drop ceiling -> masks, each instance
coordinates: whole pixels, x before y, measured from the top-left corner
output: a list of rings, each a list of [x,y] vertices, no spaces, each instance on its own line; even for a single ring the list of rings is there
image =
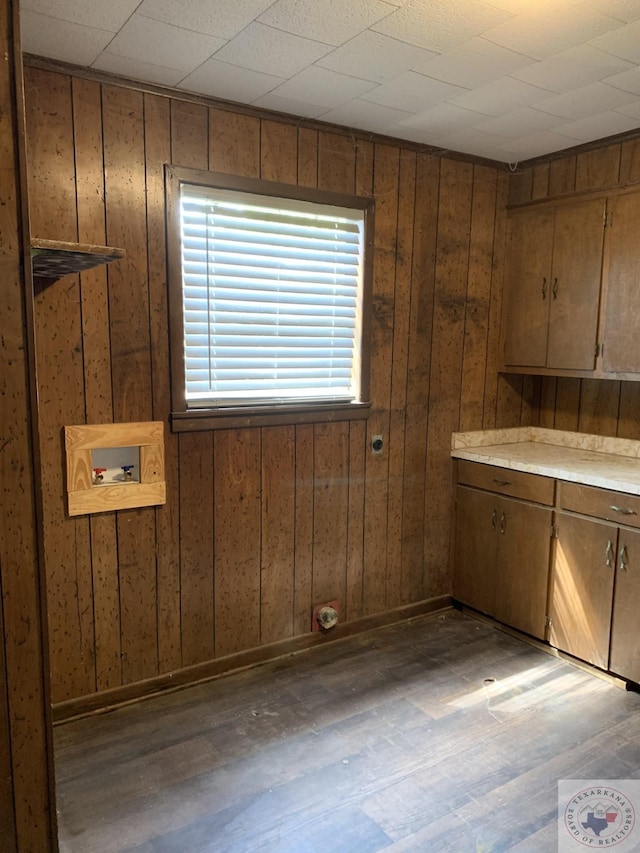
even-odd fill
[[[640,127],[640,0],[308,0],[21,0],[23,48],[24,52],[217,98],[383,134],[510,163],[514,163]]]

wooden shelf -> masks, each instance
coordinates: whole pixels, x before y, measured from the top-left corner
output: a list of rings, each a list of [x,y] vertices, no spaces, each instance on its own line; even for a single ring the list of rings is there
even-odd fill
[[[31,238],[31,253],[33,272],[34,277],[42,279],[55,280],[65,275],[84,271],[122,258],[126,255],[123,249],[110,247],[49,240],[37,238]]]

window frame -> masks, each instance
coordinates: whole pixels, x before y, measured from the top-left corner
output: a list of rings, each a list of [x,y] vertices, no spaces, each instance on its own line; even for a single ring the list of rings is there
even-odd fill
[[[171,403],[171,423],[173,432],[359,419],[368,417],[370,409],[370,362],[374,236],[374,198],[329,191],[165,164],[167,262]],[[349,208],[364,212],[361,333],[359,350],[360,372],[360,399],[353,401],[311,400],[307,402],[231,405],[188,408],[186,397],[182,278],[182,252],[180,226],[180,192],[183,184],[257,194]]]

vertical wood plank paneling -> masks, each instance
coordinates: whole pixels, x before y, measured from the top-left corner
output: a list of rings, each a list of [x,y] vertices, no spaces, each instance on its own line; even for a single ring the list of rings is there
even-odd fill
[[[617,426],[617,436],[636,440],[640,440],[640,383],[636,382],[623,382],[621,390],[619,412]]]
[[[574,378],[569,378],[559,377],[557,383],[556,405],[554,427],[557,429],[573,431],[578,430],[578,424],[580,401],[580,396],[581,380]]]
[[[265,180],[295,184],[297,179],[298,163],[297,149],[298,143],[298,131],[294,126],[282,124],[276,121],[262,120],[261,125],[261,177]]]
[[[498,371],[501,359],[500,350],[500,332],[506,233],[506,206],[509,190],[509,178],[503,174],[498,177],[497,189],[496,210],[489,312],[485,382],[483,416],[483,429],[495,428],[498,414],[498,389],[501,382]]]
[[[575,189],[576,177],[576,154],[570,156],[552,161],[550,165],[549,180],[549,196],[559,195],[573,191]]]
[[[403,597],[402,578],[402,516],[404,481],[404,449],[408,374],[411,281],[413,252],[413,226],[415,211],[416,173],[416,154],[401,149],[400,158],[397,239],[396,277],[395,284],[390,414],[388,446],[389,463],[388,472],[389,493],[388,499],[387,562],[386,608],[400,606]]]
[[[298,152],[297,175],[297,183],[301,186],[316,187],[318,178],[318,131],[306,128],[298,128]]]
[[[51,595],[49,614],[49,634],[53,682],[52,695],[53,701],[93,692],[96,688],[91,585],[91,563],[88,522],[86,518],[69,519],[66,515],[62,438],[64,424],[85,423],[85,404],[79,277],[68,276],[41,290],[37,297],[36,328],[40,406],[41,461],[43,473],[44,542],[47,585]],[[68,77],[56,74],[43,74],[36,79],[29,75],[26,84],[38,110],[31,114],[28,129],[32,158],[30,162],[30,182],[38,187],[38,203],[33,205],[31,213],[33,234],[75,241],[77,234],[71,82]]]
[[[182,665],[187,666],[214,658],[214,518],[213,504],[214,484],[217,475],[213,467],[213,438],[211,432],[180,436],[180,471],[179,486],[180,526],[181,606]]]
[[[111,333],[111,360],[115,422],[151,420],[152,400],[146,213],[143,98],[141,93],[110,86],[103,86],[103,120],[107,239],[109,244],[125,247],[127,257],[109,269],[109,313]],[[155,526],[155,509],[148,509],[118,513],[117,518],[123,670],[124,683],[136,681],[158,671],[156,618],[157,600]]]
[[[403,591],[402,603],[420,599],[424,596],[423,557],[427,429],[431,350],[432,342],[436,243],[438,216],[438,200],[440,173],[440,159],[431,157],[419,156],[417,163],[410,321],[408,333],[409,339],[407,393],[404,442],[404,488],[403,497],[401,586]]]
[[[33,302],[30,274],[22,265],[28,254],[28,202],[24,167],[25,145],[22,107],[23,99],[17,1],[0,3],[0,46],[4,60],[0,72],[0,278],[2,285],[0,309],[3,361],[0,377],[0,580],[0,749],[2,766],[0,836],[5,853],[56,850],[56,826],[49,710],[46,617],[41,605],[43,566],[41,562],[41,518],[37,508],[37,440]]]
[[[467,290],[460,409],[460,431],[482,429],[484,405],[484,379],[486,370],[493,249],[497,184],[497,175],[494,170],[475,165],[474,169],[469,260],[469,278]]]
[[[550,163],[542,163],[534,167],[533,171],[532,180],[531,199],[537,199],[543,198],[548,195],[550,175]]]
[[[355,143],[345,136],[326,132],[320,132],[318,142],[318,186],[324,189],[345,193],[353,193],[355,177]]]
[[[355,421],[350,424],[349,432],[348,509],[347,534],[346,582],[346,596],[344,606],[344,619],[351,620],[359,618],[363,612],[363,577],[364,555],[364,502],[366,425],[361,421]]]
[[[529,168],[512,174],[509,184],[509,203],[512,204],[529,201],[532,197],[533,183],[533,169]]]
[[[312,602],[313,531],[314,458],[313,437],[313,425],[297,425],[295,429],[295,475],[296,481],[295,504],[294,585],[294,634],[300,634],[308,632],[311,626]]]
[[[598,148],[578,154],[576,162],[576,181],[575,188],[579,190],[587,190],[613,186],[618,182],[620,170],[621,148],[619,143],[602,148]]]
[[[261,516],[260,483],[260,429],[226,430],[217,433],[215,444],[215,589],[215,652],[219,656],[258,646],[260,642],[260,532]]]
[[[101,91],[99,83],[72,79],[78,231],[79,242],[101,245],[106,243]],[[120,629],[120,610],[116,526],[114,514],[100,514],[90,517],[93,600],[92,607],[95,625],[95,648],[96,686],[98,690],[113,688],[122,683]],[[86,419],[88,423],[109,423],[113,420],[107,272],[105,267],[98,267],[80,275]]]
[[[620,172],[619,179],[621,184],[640,180],[640,139],[633,139],[626,142],[622,143],[621,148]]]
[[[449,590],[448,567],[452,482],[450,452],[451,434],[459,425],[465,309],[469,256],[473,171],[470,164],[443,159],[441,169],[435,281],[434,322],[429,405],[425,515],[425,591],[428,596],[441,594]]]
[[[314,471],[315,475],[313,527],[313,572],[312,601],[314,605],[334,599],[344,603],[346,596],[347,534],[348,504],[348,482],[349,422],[340,423],[316,424],[314,428]]]
[[[180,575],[179,582],[182,665],[190,665],[213,656],[215,649],[215,623],[214,535],[215,523],[214,494],[214,453],[215,437],[210,433],[198,432],[179,436],[178,448],[179,540]],[[205,106],[171,101],[171,158],[173,164],[206,171],[209,163],[209,110]],[[203,525],[203,536],[198,532]]]
[[[620,383],[609,380],[602,380],[582,379],[578,431],[583,432],[604,435],[616,435],[620,398]]]
[[[389,424],[389,411],[391,391],[391,365],[393,338],[395,272],[398,205],[399,153],[397,148],[375,144],[374,193],[376,204],[376,224],[371,334],[371,415],[368,421],[365,484],[365,525],[364,590],[365,614],[384,610],[386,595],[386,547],[388,506]],[[369,452],[373,435],[382,435],[386,450],[379,455]]]
[[[260,177],[260,120],[254,117],[237,114],[226,110],[212,108],[209,112],[210,139],[209,168],[215,171],[247,177]]]
[[[164,187],[164,164],[170,162],[172,154],[170,100],[145,93],[144,102],[148,259],[153,417],[168,425],[171,408],[169,374],[168,311]],[[179,438],[165,427],[165,458],[166,504],[156,510],[158,668],[161,673],[179,668],[181,663],[180,541],[179,532]],[[211,509],[213,505],[212,488],[209,493]]]
[[[260,604],[261,620],[261,643],[267,643],[294,636],[294,603],[295,505],[295,426],[262,428],[262,515],[261,538],[261,600]]]

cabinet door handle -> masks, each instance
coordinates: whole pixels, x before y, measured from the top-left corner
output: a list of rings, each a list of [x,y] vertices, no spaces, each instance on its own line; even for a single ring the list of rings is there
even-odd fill
[[[623,545],[620,551],[619,558],[619,569],[625,571],[627,570],[627,550],[626,545]]]
[[[506,519],[504,511],[501,515],[500,520],[500,534],[504,534],[506,530]]]
[[[557,297],[558,293],[558,279],[556,276],[553,280],[552,293],[554,301]]]
[[[605,564],[608,568],[612,566],[613,549],[612,541],[608,540],[606,548],[605,557]]]
[[[501,486],[506,486],[511,485],[511,481],[501,479],[497,478],[493,478],[493,482]]]
[[[492,513],[491,521],[491,525],[494,530],[496,529],[497,525],[497,510],[494,509]]]
[[[542,299],[545,300],[547,295],[547,278],[543,277],[542,283],[542,287],[541,291],[542,295]]]
[[[635,515],[637,514],[635,510],[627,508],[616,506],[618,505],[611,505],[610,508],[611,510],[619,513],[625,515]]]

